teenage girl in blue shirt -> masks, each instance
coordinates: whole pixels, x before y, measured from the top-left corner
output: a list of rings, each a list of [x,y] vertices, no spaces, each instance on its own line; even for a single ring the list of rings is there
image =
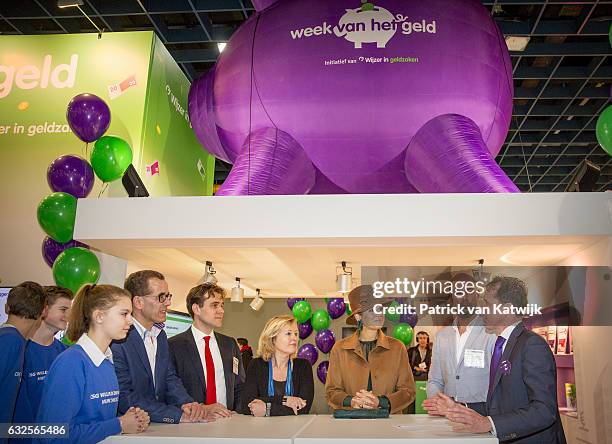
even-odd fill
[[[68,424],[69,438],[53,440],[46,438],[38,441],[42,444],[48,444],[52,442],[95,443],[103,440],[109,436],[121,433],[140,433],[149,426],[149,415],[140,409],[132,407],[121,417],[116,417],[119,395],[119,388],[112,360],[112,353],[109,347],[111,341],[125,338],[132,323],[131,313],[132,309],[130,294],[123,289],[109,285],[86,285],[77,293],[72,306],[67,333],[67,338],[77,343],[58,356],[51,366],[45,382],[37,419],[38,423]]]

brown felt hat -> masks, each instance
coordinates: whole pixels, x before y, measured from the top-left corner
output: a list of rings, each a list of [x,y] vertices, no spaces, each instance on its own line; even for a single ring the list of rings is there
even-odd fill
[[[345,322],[350,325],[357,325],[357,322],[354,315],[363,313],[371,309],[377,304],[388,305],[392,303],[394,299],[385,297],[381,298],[376,298],[373,294],[373,289],[371,285],[362,285],[353,289],[348,295],[349,302],[352,313]]]

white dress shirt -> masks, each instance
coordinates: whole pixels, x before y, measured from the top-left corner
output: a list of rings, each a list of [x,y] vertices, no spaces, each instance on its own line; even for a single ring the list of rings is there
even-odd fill
[[[457,324],[457,319],[453,322],[452,326],[455,332],[456,342],[456,364],[458,365],[460,361],[464,348],[472,329],[472,324],[476,318],[474,318],[466,327],[465,333],[460,334]]]
[[[208,385],[208,377],[206,368],[205,353],[205,341],[203,337],[210,336],[209,345],[212,356],[215,369],[215,381],[217,402],[227,407],[227,396],[226,392],[224,368],[220,350],[213,331],[209,334],[206,334],[192,325],[191,328],[192,332],[201,360],[206,382]]]
[[[102,352],[92,339],[85,332],[79,339],[76,344],[80,346],[91,360],[97,368],[99,367],[106,358],[112,363],[113,361],[112,352],[109,346],[106,351]]]
[[[155,367],[157,348],[157,336],[161,333],[161,329],[154,324],[151,329],[147,330],[133,317],[133,323],[140,336],[143,341],[150,366],[151,371],[153,378],[153,384],[155,387]]]
[[[505,348],[512,333],[516,327],[521,321],[519,321],[505,328],[499,336],[503,336],[505,340],[502,346],[502,355],[505,350]],[[497,437],[497,434],[494,422],[490,416],[488,416],[488,418],[491,424],[492,428],[491,432],[493,436]]]

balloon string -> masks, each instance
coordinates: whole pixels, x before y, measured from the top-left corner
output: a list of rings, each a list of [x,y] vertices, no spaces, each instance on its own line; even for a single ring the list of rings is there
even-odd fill
[[[88,147],[89,143],[87,141],[85,144],[84,151],[85,155],[85,159],[88,160]]]
[[[101,196],[106,190],[108,188],[109,182],[105,182],[99,193],[98,198],[102,197]]]

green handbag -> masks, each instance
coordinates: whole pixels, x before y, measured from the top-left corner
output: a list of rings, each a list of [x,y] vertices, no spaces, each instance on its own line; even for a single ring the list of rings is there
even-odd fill
[[[334,419],[368,419],[389,418],[389,410],[384,408],[370,409],[364,409],[345,408],[334,410],[333,415]]]

